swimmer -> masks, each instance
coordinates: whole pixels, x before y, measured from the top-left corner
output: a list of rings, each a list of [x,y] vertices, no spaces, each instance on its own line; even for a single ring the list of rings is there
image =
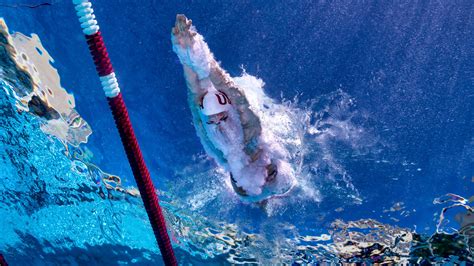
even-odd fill
[[[263,140],[260,119],[251,108],[243,90],[238,87],[226,71],[221,68],[210,51],[208,46],[201,35],[197,33],[191,21],[183,15],[177,15],[176,23],[172,30],[172,37],[173,50],[178,56],[183,67],[188,90],[188,103],[192,112],[194,125],[203,146],[208,155],[216,160],[224,169],[230,173],[230,178],[233,189],[244,201],[255,202],[260,202],[273,196],[285,194],[292,188],[295,182],[291,176],[279,170],[292,168],[287,163],[277,158],[268,144]]]

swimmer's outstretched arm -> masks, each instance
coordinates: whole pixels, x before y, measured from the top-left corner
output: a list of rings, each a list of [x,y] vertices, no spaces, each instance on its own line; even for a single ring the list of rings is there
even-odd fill
[[[236,108],[240,115],[240,119],[244,130],[244,140],[247,147],[253,147],[256,140],[261,133],[261,127],[259,119],[251,109],[243,91],[237,87],[228,73],[220,67],[202,36],[196,32],[191,20],[189,20],[183,15],[177,15],[176,23],[172,30],[172,35],[173,49],[178,56],[183,66],[188,87],[195,105],[198,106],[204,94],[212,87],[227,94]],[[246,150],[247,154],[253,158],[259,150],[255,147]]]
[[[204,41],[202,36],[197,33],[192,25],[192,21],[187,19],[184,15],[177,15],[175,27],[172,30],[172,38],[173,50],[178,56],[183,66],[186,80],[190,92],[197,96],[201,96],[205,94],[211,84],[209,84],[210,80],[210,62],[213,57],[207,45]]]
[[[172,31],[172,40],[173,50],[178,56],[182,64],[188,89],[188,101],[192,115],[196,132],[207,154],[218,160],[219,164],[226,166],[227,162],[219,149],[216,148],[206,134],[200,114],[200,103],[203,97],[208,91],[210,84],[209,74],[210,70],[207,57],[210,55],[209,49],[203,40],[201,36],[191,29],[191,21],[186,19],[183,15],[177,15],[176,24]]]

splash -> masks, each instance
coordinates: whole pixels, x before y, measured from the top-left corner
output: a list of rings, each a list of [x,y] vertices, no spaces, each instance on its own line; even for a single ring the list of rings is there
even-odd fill
[[[267,96],[263,89],[264,84],[262,80],[248,74],[244,71],[242,76],[233,78],[238,85],[243,88],[251,106],[261,119],[265,138],[281,145],[279,149],[294,170],[293,174],[298,183],[296,192],[289,196],[296,196],[298,201],[307,200],[318,202],[322,201],[321,187],[339,191],[338,195],[346,197],[352,202],[358,204],[362,201],[356,187],[352,183],[351,177],[335,154],[337,154],[338,147],[341,143],[351,148],[351,153],[359,156],[372,151],[377,144],[378,138],[362,127],[357,125],[352,120],[364,118],[355,107],[355,100],[341,90],[335,92],[328,95],[323,95],[318,99],[304,103],[300,103],[297,97],[292,100],[281,99],[281,104]]]
[[[298,124],[299,119],[287,108],[283,105],[277,103],[272,99],[266,95],[263,88],[264,86],[264,81],[248,74],[244,71],[240,77],[234,77],[233,80],[239,88],[242,88],[249,103],[250,109],[259,117],[262,128],[262,139],[269,154],[272,154],[272,158],[278,161],[278,175],[289,182],[292,180],[297,180],[297,173],[302,161],[302,155],[299,151],[302,146],[302,141],[303,137],[301,124]]]
[[[244,69],[242,75],[232,78],[239,87],[243,89],[252,110],[260,117],[263,137],[271,147],[278,151],[289,164],[288,174],[297,181],[296,187],[286,196],[269,199],[264,206],[265,213],[270,216],[277,215],[285,211],[288,207],[306,202],[310,203],[321,202],[327,193],[345,200],[346,204],[361,204],[362,199],[357,189],[352,183],[350,174],[344,167],[340,152],[340,145],[346,145],[353,156],[361,156],[374,151],[378,144],[378,138],[368,130],[356,125],[353,120],[366,118],[355,108],[356,102],[349,95],[341,90],[335,92],[307,102],[300,102],[297,96],[291,100],[282,99],[278,101],[267,96],[264,89],[265,84],[263,80],[249,74]],[[185,205],[195,211],[200,210],[204,213],[210,209],[219,209],[222,215],[232,212],[232,208],[239,208],[240,204],[232,194],[232,188],[224,169],[215,167],[206,155],[196,155],[194,160],[189,167],[176,172],[178,178],[172,187],[175,194],[183,194],[179,191],[193,191],[190,195],[186,196]]]

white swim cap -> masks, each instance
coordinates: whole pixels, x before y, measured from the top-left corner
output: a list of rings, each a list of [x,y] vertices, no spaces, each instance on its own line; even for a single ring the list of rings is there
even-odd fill
[[[203,114],[208,116],[213,115],[229,110],[231,107],[231,102],[230,100],[226,94],[220,91],[210,91],[204,96],[200,107]]]

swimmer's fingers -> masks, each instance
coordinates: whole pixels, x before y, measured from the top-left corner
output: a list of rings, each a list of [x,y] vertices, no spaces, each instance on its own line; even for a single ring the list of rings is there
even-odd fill
[[[174,26],[173,29],[173,34],[176,35],[181,35],[183,36],[196,34],[191,28],[192,24],[192,20],[191,19],[187,19],[184,15],[180,14],[178,14],[176,18],[175,28]]]
[[[194,38],[197,34],[192,27],[192,20],[188,19],[183,15],[178,14],[176,20],[176,22],[175,27],[172,28],[172,32],[175,38],[173,38],[173,44],[178,45],[184,48],[190,47],[192,46],[194,42]]]

